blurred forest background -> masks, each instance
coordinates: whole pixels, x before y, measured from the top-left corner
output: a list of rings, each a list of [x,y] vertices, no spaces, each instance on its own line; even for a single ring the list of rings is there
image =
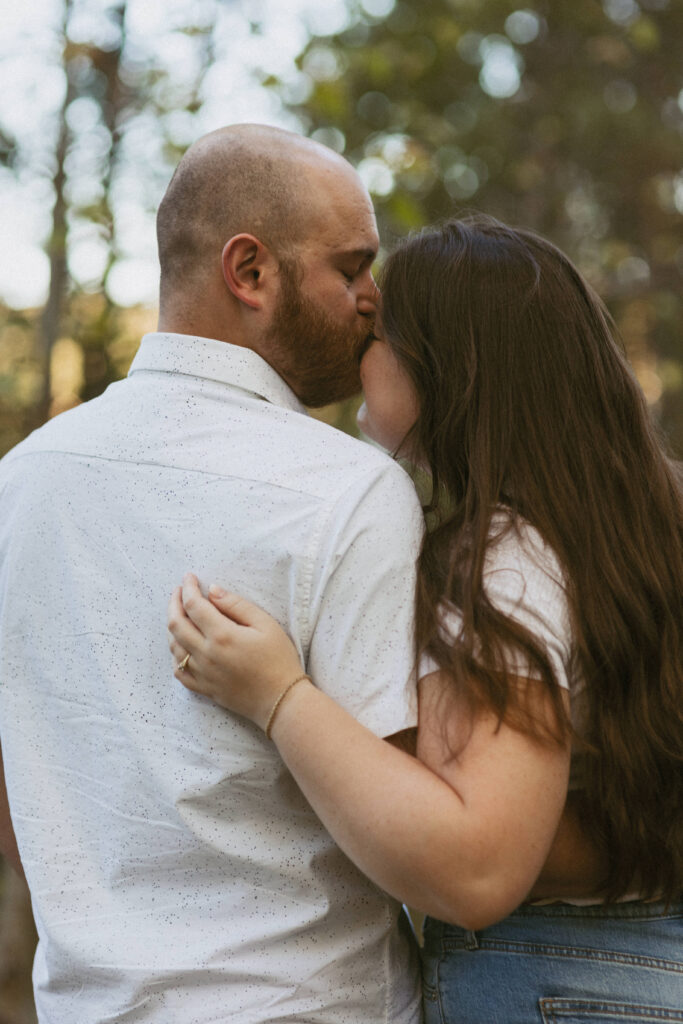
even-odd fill
[[[198,135],[231,121],[266,120],[303,132],[342,152],[356,165],[374,197],[385,251],[396,237],[461,210],[478,209],[541,232],[570,254],[610,306],[645,394],[675,453],[683,455],[683,8],[681,0],[335,0],[325,4],[215,0],[43,0],[40,23],[6,4],[0,58],[0,455],[48,417],[96,395],[126,371],[143,332],[155,326],[154,212],[179,156]],[[19,887],[11,881],[0,926],[0,1024],[34,1020],[25,977],[32,939]],[[319,413],[344,429],[354,430],[354,403]]]

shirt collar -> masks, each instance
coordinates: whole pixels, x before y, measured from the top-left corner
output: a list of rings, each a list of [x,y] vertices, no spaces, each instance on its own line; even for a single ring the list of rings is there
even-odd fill
[[[290,388],[271,366],[253,350],[213,339],[181,334],[156,332],[144,335],[139,349],[130,367],[129,376],[140,371],[152,371],[182,374],[211,380],[237,387],[271,403],[294,411],[305,413],[305,408]]]

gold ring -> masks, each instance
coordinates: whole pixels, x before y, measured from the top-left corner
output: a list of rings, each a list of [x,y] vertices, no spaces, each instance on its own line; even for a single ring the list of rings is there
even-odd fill
[[[182,660],[178,665],[178,671],[185,671],[189,662],[190,656],[188,652]]]

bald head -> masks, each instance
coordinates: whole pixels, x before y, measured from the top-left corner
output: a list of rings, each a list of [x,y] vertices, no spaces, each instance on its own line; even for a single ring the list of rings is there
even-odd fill
[[[219,258],[222,248],[231,237],[241,233],[253,234],[278,257],[292,256],[299,241],[305,238],[316,212],[311,203],[311,179],[339,175],[357,180],[351,165],[336,153],[306,138],[278,128],[259,125],[235,125],[208,134],[192,145],[179,163],[158,211],[157,232],[161,270],[162,303],[166,290],[192,282],[199,283]]]

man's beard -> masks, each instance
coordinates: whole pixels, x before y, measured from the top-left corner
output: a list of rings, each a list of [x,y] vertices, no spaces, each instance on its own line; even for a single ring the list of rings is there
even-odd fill
[[[359,360],[367,341],[373,334],[373,322],[366,318],[353,328],[341,325],[302,293],[299,282],[298,268],[292,261],[282,260],[280,268],[280,292],[270,331],[272,365],[289,385],[303,404],[314,409],[351,397],[360,391]]]

